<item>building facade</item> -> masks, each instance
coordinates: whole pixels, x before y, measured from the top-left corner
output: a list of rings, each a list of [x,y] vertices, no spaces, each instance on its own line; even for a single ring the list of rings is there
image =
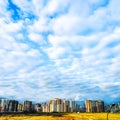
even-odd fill
[[[42,111],[45,112],[76,112],[76,105],[75,101],[71,100],[59,99],[60,98],[55,98],[51,100],[49,101],[51,102],[43,104],[42,107]]]
[[[104,108],[104,102],[102,100],[98,100],[96,103],[97,112],[104,112],[105,111]]]
[[[42,105],[38,103],[36,104],[35,105],[35,111],[38,112],[42,112]]]
[[[19,112],[23,111],[23,104],[18,104],[17,112],[18,110]]]
[[[24,101],[23,104],[23,111],[27,112],[31,112],[32,110],[32,101]]]
[[[12,112],[16,112],[17,110],[18,105],[18,101],[14,100],[10,100],[8,106],[8,111]]]
[[[94,100],[96,101],[92,100],[86,100],[85,103],[86,112],[104,112],[104,102],[101,100]]]
[[[0,112],[4,112],[8,111],[8,107],[9,101],[8,99],[3,98],[1,99],[0,100]]]

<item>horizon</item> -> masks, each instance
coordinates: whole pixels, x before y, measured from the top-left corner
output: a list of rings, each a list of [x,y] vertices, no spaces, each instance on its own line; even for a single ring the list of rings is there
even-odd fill
[[[105,103],[111,103],[115,102],[120,101],[120,30],[120,13],[119,0],[88,0],[84,1],[80,0],[39,0],[18,0],[7,0],[3,1],[0,1],[0,70],[0,97],[4,96],[7,98],[12,98],[20,100],[29,99],[33,101],[46,101],[52,98],[66,98],[68,99],[73,98],[77,101],[83,101],[86,99],[93,99],[91,100],[99,99],[104,100]]]
[[[19,99],[10,98],[0,97],[0,99],[14,100],[19,102],[21,104],[25,101],[31,101],[33,105],[34,104],[38,104],[37,103],[43,104],[41,103],[45,104],[43,103],[48,103],[51,101],[49,100],[55,99],[59,99],[64,100],[64,99],[68,101],[70,100],[75,101],[75,103],[83,107],[85,103],[85,101],[89,100],[92,101],[103,101],[104,103],[104,105],[119,104],[120,103],[120,99],[119,101],[114,101],[113,103],[109,102],[105,102],[104,100],[100,99],[93,99],[95,100],[91,99],[87,99],[82,101],[80,100],[76,100],[72,98],[68,99],[64,98],[52,98],[46,101],[42,101],[38,102],[37,101],[33,101],[29,99],[19,100],[21,99],[17,100]]]

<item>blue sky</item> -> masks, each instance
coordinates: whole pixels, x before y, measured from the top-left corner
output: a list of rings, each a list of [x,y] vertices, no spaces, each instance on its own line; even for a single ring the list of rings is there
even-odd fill
[[[106,102],[120,101],[120,32],[120,6],[119,8],[120,0],[1,0],[0,3],[0,96],[3,97],[12,98],[20,100],[24,100],[29,99],[37,102],[50,100],[50,99],[55,97],[62,98],[72,98],[76,100],[97,99],[102,99]]]

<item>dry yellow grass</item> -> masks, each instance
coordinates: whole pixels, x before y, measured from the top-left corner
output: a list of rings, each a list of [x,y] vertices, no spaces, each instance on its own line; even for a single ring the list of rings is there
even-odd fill
[[[107,116],[107,114],[105,113],[82,113],[78,114],[74,113],[72,114],[68,114],[64,115],[61,117],[44,116],[23,116],[25,115],[21,116],[9,116],[11,115],[7,116],[2,116],[1,115],[0,120],[106,120]],[[120,114],[109,114],[109,120],[120,120]]]

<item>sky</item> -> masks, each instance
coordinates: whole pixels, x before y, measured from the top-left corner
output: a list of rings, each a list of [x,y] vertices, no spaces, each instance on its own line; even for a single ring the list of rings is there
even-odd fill
[[[100,99],[104,100],[105,102],[109,102],[120,101],[120,6],[120,0],[0,0],[0,97],[5,97],[10,99],[25,100],[30,100],[38,102],[51,100],[49,99],[54,98],[60,98],[73,99],[77,101],[83,101],[89,99],[93,100]]]

